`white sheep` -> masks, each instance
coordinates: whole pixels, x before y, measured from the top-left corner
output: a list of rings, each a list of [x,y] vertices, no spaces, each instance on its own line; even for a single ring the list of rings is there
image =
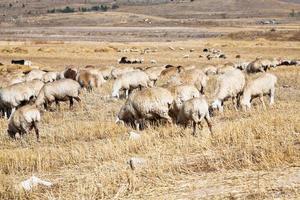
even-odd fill
[[[215,75],[217,72],[217,68],[214,66],[206,66],[208,67],[204,68],[203,72],[208,76],[211,75]]]
[[[177,117],[177,123],[182,124],[186,125],[184,126],[186,127],[189,121],[192,121],[193,125],[193,135],[196,136],[196,133],[197,125],[200,125],[202,128],[201,122],[204,118],[205,119],[208,125],[210,131],[212,134],[212,123],[209,112],[209,107],[207,102],[205,98],[203,97],[197,97],[184,102]]]
[[[169,90],[162,88],[159,87],[155,88],[146,88],[140,91],[137,91],[131,94],[125,103],[120,110],[117,117],[116,123],[120,121],[127,123],[134,124],[137,130],[139,130],[141,124],[144,120],[149,119],[164,119],[171,123],[173,119],[169,115],[169,110],[173,101],[173,96]]]
[[[165,68],[163,67],[148,67],[150,68],[146,68],[144,71],[148,76],[150,80],[151,81],[152,81],[151,85],[154,86],[156,85],[157,80],[158,80],[161,73]]]
[[[196,97],[200,97],[200,93],[197,88],[193,85],[183,84],[184,85],[174,86],[167,88],[172,94],[174,99],[170,112],[173,118],[177,118],[176,117],[184,102],[188,100]]]
[[[115,79],[122,75],[123,74],[134,71],[138,71],[132,67],[118,67],[120,68],[116,68],[111,71],[111,76],[114,80]]]
[[[202,93],[200,94],[204,94],[207,83],[208,79],[209,80],[208,76],[206,76],[202,70],[198,69],[194,68],[196,69],[192,69],[181,72],[183,73],[176,74],[169,79],[167,83],[167,85],[172,86],[184,84],[188,84],[195,85],[197,89]]]
[[[26,105],[22,107],[21,107],[14,112],[11,116],[8,123],[8,129],[7,131],[10,137],[15,138],[15,137],[17,133],[21,136],[28,133],[30,131],[34,128],[36,135],[37,141],[39,141],[39,133],[38,124],[41,120],[41,116],[40,112],[35,105]]]
[[[112,73],[111,73],[114,68],[115,70],[115,67],[113,66],[106,66],[104,67],[100,67],[99,70],[101,73],[104,79],[107,80],[111,78]]]
[[[44,105],[45,109],[48,110],[48,108],[54,101],[56,104],[57,108],[59,108],[59,101],[70,101],[70,110],[73,106],[73,100],[74,98],[77,102],[81,101],[79,97],[81,87],[78,82],[71,79],[63,79],[57,81],[45,84],[38,95],[37,100],[36,98],[35,104],[38,106]]]
[[[28,81],[37,80],[41,80],[43,79],[43,75],[47,73],[46,72],[38,69],[34,69],[32,70],[27,74],[25,76],[25,80]]]
[[[47,73],[43,74],[42,80],[44,83],[51,82],[55,81],[59,79],[59,72],[45,72]]]
[[[238,105],[240,96],[241,95],[245,85],[245,76],[242,71],[241,71],[237,69],[236,70],[232,70],[226,73],[219,76],[217,81],[218,87],[216,91],[216,96],[213,103],[212,102],[212,107],[213,109],[217,109],[222,112],[223,112],[223,102],[229,98],[232,98],[233,103],[236,110],[237,110]]]
[[[148,76],[145,72],[141,71],[132,71],[134,72],[129,72],[124,74],[115,80],[113,87],[112,93],[112,97],[116,97],[119,98],[120,96],[119,92],[121,91],[119,90],[125,90],[126,97],[127,99],[131,91],[132,90],[138,88],[147,87],[150,82],[150,80]]]
[[[34,80],[32,81],[19,83],[3,88],[0,89],[0,105],[2,112],[2,114],[7,116],[8,117],[9,117],[12,111],[18,107],[27,103],[31,100],[32,100],[36,97],[40,90],[43,86],[43,82],[42,82],[38,80]]]
[[[254,61],[250,62],[246,69],[247,72],[250,73],[265,72],[271,67],[272,63],[271,61],[267,59],[258,58],[257,57]]]
[[[251,108],[251,101],[258,96],[265,110],[266,107],[263,98],[263,96],[268,95],[270,96],[270,105],[274,104],[275,90],[275,86],[277,82],[277,77],[274,75],[269,73],[265,73],[258,78],[249,82],[245,88],[243,94],[243,96],[241,100],[241,105],[242,105],[244,109],[245,107],[249,109]]]

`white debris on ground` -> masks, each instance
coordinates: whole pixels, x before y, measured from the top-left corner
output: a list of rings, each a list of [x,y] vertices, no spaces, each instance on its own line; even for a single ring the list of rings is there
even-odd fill
[[[144,166],[146,164],[146,160],[143,158],[136,157],[132,157],[128,162],[132,170],[135,170],[136,168]]]
[[[51,182],[45,181],[40,179],[40,178],[33,176],[28,179],[20,183],[20,185],[24,190],[29,191],[34,187],[38,186],[39,185],[50,187],[53,185]]]

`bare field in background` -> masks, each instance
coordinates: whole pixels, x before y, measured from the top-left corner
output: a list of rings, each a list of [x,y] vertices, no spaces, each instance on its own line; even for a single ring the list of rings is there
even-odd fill
[[[129,140],[129,132],[132,128],[114,124],[115,117],[124,100],[112,100],[107,96],[110,95],[113,81],[109,81],[93,93],[82,92],[82,105],[76,105],[73,111],[69,111],[67,105],[63,106],[61,111],[44,113],[40,124],[41,142],[37,144],[33,134],[28,135],[21,141],[11,141],[6,133],[7,121],[0,118],[0,199],[7,199],[162,199],[212,199],[235,198],[248,199],[299,198],[300,192],[300,72],[299,66],[282,66],[271,70],[279,79],[276,92],[275,105],[264,111],[258,101],[254,101],[254,109],[250,112],[234,112],[229,102],[225,114],[213,117],[215,136],[211,137],[206,125],[197,138],[191,135],[191,127],[185,130],[180,127],[170,126],[151,127],[141,132],[143,137],[137,141]],[[265,39],[257,39],[250,41],[235,41],[228,39],[203,39],[180,42],[137,42],[133,43],[62,42],[47,42],[43,41],[27,42],[0,42],[0,62],[4,64],[0,69],[0,85],[5,86],[15,71],[28,70],[22,67],[9,65],[11,59],[22,58],[31,60],[34,66],[50,70],[61,70],[67,65],[71,64],[82,67],[89,64],[100,66],[113,65],[119,67],[116,60],[123,56],[145,59],[145,63],[137,66],[150,66],[150,60],[155,59],[158,66],[168,64],[188,66],[193,64],[202,69],[209,64],[214,64],[240,61],[234,57],[239,54],[242,60],[251,60],[258,56],[269,57],[300,58],[300,43],[293,41],[269,41]],[[52,188],[38,188],[28,194],[16,189],[16,185],[33,174],[54,183]],[[202,49],[208,47],[219,48],[228,56],[227,60],[209,60],[198,57],[203,54]],[[127,163],[130,157],[143,157],[148,161],[145,167],[132,171]],[[215,87],[216,77],[212,76],[209,82],[208,98],[211,102]],[[142,50],[146,48],[157,50],[143,55],[138,52],[123,52],[125,48]],[[185,54],[189,54],[190,58],[183,58]],[[169,47],[175,48],[174,52]]]

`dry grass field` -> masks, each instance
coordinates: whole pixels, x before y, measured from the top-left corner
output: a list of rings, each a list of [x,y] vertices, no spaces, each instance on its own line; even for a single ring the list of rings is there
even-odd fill
[[[65,104],[60,111],[43,113],[40,125],[41,142],[37,143],[33,134],[27,135],[23,140],[13,141],[6,134],[7,121],[0,118],[0,199],[276,199],[299,199],[300,193],[300,66],[281,66],[271,70],[279,79],[276,89],[275,105],[264,110],[259,102],[255,101],[251,112],[235,112],[228,102],[225,112],[213,118],[214,137],[210,135],[206,125],[197,138],[191,135],[192,130],[169,125],[153,126],[141,131],[141,140],[129,140],[129,132],[132,128],[114,123],[116,115],[124,100],[113,100],[109,98],[113,81],[109,81],[93,93],[81,92],[82,103],[70,111]],[[258,56],[268,57],[300,58],[300,41],[274,41],[258,38],[250,40],[233,40],[229,38],[220,38],[172,42],[153,42],[119,43],[91,42],[0,42],[0,62],[4,64],[0,69],[0,85],[5,86],[15,71],[23,71],[24,67],[9,65],[10,60],[14,58],[30,59],[34,66],[50,70],[61,70],[67,65],[71,64],[82,67],[89,64],[100,66],[113,65],[119,67],[116,60],[122,56],[145,58],[145,63],[141,66],[150,66],[150,59],[157,59],[157,66],[168,64],[188,66],[193,64],[202,69],[208,64],[213,64],[240,61],[234,57],[239,53],[242,60],[251,60]],[[25,192],[17,188],[19,183],[32,175],[54,182],[54,186],[50,188],[39,187],[30,192]],[[228,55],[228,59],[207,61],[206,58],[199,58],[204,47],[219,48]],[[132,171],[127,162],[132,157],[142,157],[147,161],[145,166]],[[209,81],[208,98],[211,102],[215,88],[216,77],[212,76]],[[142,55],[138,52],[125,53],[121,50],[132,48],[142,50],[146,48],[158,50]],[[190,58],[182,58],[186,54],[190,54]],[[253,79],[255,75],[247,77]],[[169,47],[175,48],[174,52]]]

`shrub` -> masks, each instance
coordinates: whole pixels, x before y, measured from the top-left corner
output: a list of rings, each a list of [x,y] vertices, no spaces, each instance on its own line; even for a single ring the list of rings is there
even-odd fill
[[[119,5],[115,4],[113,4],[112,7],[112,9],[118,9],[119,7]]]
[[[75,9],[68,6],[65,7],[65,8],[61,10],[61,12],[66,13],[70,13],[75,12]]]

